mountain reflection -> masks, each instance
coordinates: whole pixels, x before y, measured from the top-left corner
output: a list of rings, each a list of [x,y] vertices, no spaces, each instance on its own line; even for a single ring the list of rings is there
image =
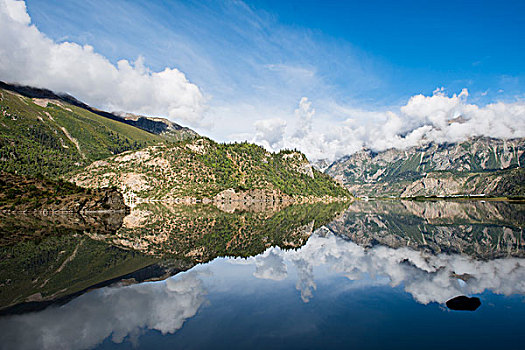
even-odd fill
[[[196,264],[210,261],[219,256],[254,256],[273,246],[292,248],[302,246],[314,230],[329,222],[346,207],[344,203],[291,205],[283,208],[273,203],[262,203],[258,206],[228,205],[234,211],[223,211],[211,205],[172,205],[164,203],[147,203],[137,206],[128,216],[78,217],[73,215],[53,216],[15,215],[0,217],[0,231],[5,233],[5,245],[0,244],[0,313],[9,313],[39,309],[53,302],[63,302],[94,287],[109,285],[121,279],[137,282],[161,279],[190,268]]]
[[[136,344],[140,335],[152,329],[164,334],[174,334],[193,318],[212,297],[228,295],[228,303],[242,292],[254,304],[264,293],[279,304],[291,303],[283,296],[288,288],[291,298],[303,307],[315,306],[312,300],[326,301],[327,289],[317,288],[321,281],[330,281],[330,293],[342,293],[351,289],[365,294],[373,287],[403,289],[416,302],[422,304],[437,303],[445,305],[446,301],[461,295],[482,297],[485,292],[506,295],[525,295],[525,255],[523,231],[523,204],[464,202],[397,202],[356,202],[340,215],[341,204],[289,206],[278,212],[262,210],[224,211],[208,206],[178,206],[152,205],[137,207],[116,232],[93,232],[55,237],[42,247],[26,241],[4,250],[13,257],[12,263],[1,262],[10,274],[12,288],[1,288],[7,300],[19,300],[20,291],[27,290],[26,296],[36,292],[37,285],[43,284],[50,291],[40,288],[41,297],[52,299],[53,294],[79,277],[86,279],[78,288],[88,286],[86,271],[98,267],[96,275],[106,276],[108,263],[114,261],[117,271],[128,271],[128,265],[143,268],[162,260],[160,278],[179,273],[160,282],[139,283],[152,280],[150,274],[142,278],[123,278],[115,285],[90,291],[61,306],[53,306],[41,311],[0,317],[0,349],[85,349],[95,347],[108,339],[116,344],[128,340]],[[17,282],[15,273],[21,261],[30,261],[24,256],[37,253],[38,258]],[[265,305],[256,304],[256,308],[264,315]],[[95,261],[104,261],[99,268]],[[48,264],[40,267],[38,261]]]
[[[525,221],[525,204],[515,204],[504,202],[451,202],[447,201],[427,202],[405,201],[354,202],[346,212],[328,225],[331,231],[365,247],[380,245],[392,247],[409,247],[434,253],[446,252],[450,253],[465,254],[481,259],[491,259],[510,256],[525,257],[525,244],[523,228]]]
[[[164,203],[143,203],[133,209],[131,213],[124,218],[122,227],[116,232],[111,234],[92,234],[90,238],[127,249],[132,249],[149,255],[190,260],[197,263],[209,261],[219,256],[253,256],[272,246],[279,246],[283,248],[294,248],[302,246],[314,230],[330,222],[347,207],[347,203],[322,203],[293,205],[281,207],[264,203],[258,206],[243,206],[237,203],[234,210],[224,211],[213,205],[180,205]]]

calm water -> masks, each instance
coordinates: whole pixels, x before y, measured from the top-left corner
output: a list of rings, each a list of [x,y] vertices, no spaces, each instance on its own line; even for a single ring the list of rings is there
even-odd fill
[[[327,210],[317,206],[271,211],[267,208],[245,209],[242,213],[204,208],[211,215],[195,226],[203,211],[179,212],[177,208],[151,207],[137,208],[117,232],[79,234],[70,247],[78,247],[74,258],[61,260],[46,250],[49,259],[39,258],[47,268],[20,268],[32,283],[3,282],[3,315],[0,319],[0,347],[7,349],[132,349],[140,348],[163,349],[253,348],[314,349],[346,348],[367,349],[401,348],[460,349],[523,349],[525,342],[525,280],[524,205],[503,203],[399,202],[358,202],[348,208],[332,207]],[[102,283],[74,265],[75,258],[94,267],[87,253],[82,253],[83,246],[89,246],[99,260],[116,261],[111,268],[127,272],[123,266],[143,266],[139,271],[116,278],[103,268],[92,270],[109,278]],[[459,295],[479,297],[482,305],[475,311],[454,311],[447,308],[444,302]],[[24,249],[11,247],[9,258],[16,262],[14,253],[37,247],[24,240]],[[35,297],[38,273],[49,280]],[[164,234],[164,227],[171,232],[162,241],[151,236],[152,230],[158,235]],[[20,302],[12,285],[16,285],[20,293],[31,294]],[[63,242],[66,252],[58,256],[72,256]],[[65,292],[63,286],[80,286]],[[90,280],[99,288],[88,289]],[[129,259],[130,246],[136,254]],[[55,277],[72,268],[68,275]],[[49,283],[57,286],[46,291]]]

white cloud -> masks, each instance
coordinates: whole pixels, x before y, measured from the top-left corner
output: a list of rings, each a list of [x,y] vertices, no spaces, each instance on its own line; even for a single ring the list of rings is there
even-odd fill
[[[201,125],[206,102],[205,98],[197,86],[189,82],[184,74],[175,68],[167,68],[158,72],[152,72],[145,66],[141,56],[133,64],[126,60],[119,60],[115,66],[108,59],[94,51],[93,47],[86,45],[82,46],[72,42],[55,43],[39,30],[30,20],[24,1],[0,0],[0,79],[5,81],[47,88],[59,92],[67,92],[89,104],[108,110],[120,110],[151,115],[166,116],[175,121],[179,121],[195,126]]]
[[[302,138],[311,133],[312,129],[312,119],[315,113],[315,109],[311,108],[311,102],[306,97],[302,97],[299,103],[299,107],[294,111],[295,116],[298,121],[298,125],[295,131],[294,136],[298,138]]]
[[[253,275],[260,279],[267,279],[271,280],[278,281],[284,280],[287,276],[287,268],[282,257],[279,253],[280,253],[280,249],[277,247],[271,248],[262,254],[258,255],[255,260],[256,270]]]
[[[255,140],[262,144],[268,148],[272,149],[281,144],[283,141],[284,134],[287,123],[283,120],[279,118],[273,118],[271,119],[259,120],[255,122],[255,126],[256,132]]]
[[[155,23],[150,26],[143,22],[154,18],[145,16],[138,31],[132,33],[140,38],[140,51],[147,47],[150,62],[158,57],[175,62],[206,88],[206,96],[175,67],[153,72],[145,66],[141,56],[134,62],[122,60],[114,64],[87,45],[82,46],[72,42],[55,43],[32,24],[23,1],[0,0],[0,79],[44,87],[69,93],[99,108],[165,116],[194,127],[210,127],[213,120],[213,130],[208,130],[211,136],[221,141],[254,141],[270,149],[297,148],[305,153],[310,160],[323,159],[333,160],[366,147],[377,150],[408,147],[431,141],[442,142],[460,141],[472,136],[486,136],[506,138],[525,136],[525,102],[499,103],[481,106],[466,102],[469,97],[466,90],[449,97],[443,88],[436,89],[431,96],[417,95],[410,98],[404,106],[387,110],[357,108],[351,103],[339,101],[362,101],[363,94],[376,95],[381,86],[385,100],[400,94],[380,73],[386,68],[372,57],[360,52],[348,43],[281,25],[271,16],[255,11],[241,2],[199,7],[200,11],[191,6],[178,5],[173,27]],[[164,50],[144,40],[156,32],[162,34]],[[104,14],[103,22],[106,26],[115,21]],[[124,15],[114,20],[123,22]],[[203,26],[194,26],[199,20]]]
[[[282,125],[278,137],[273,133],[268,133],[272,138],[272,142],[265,142],[265,133],[260,133],[254,141],[272,150],[283,148],[297,148],[305,153],[310,160],[323,159],[334,160],[345,155],[351,154],[365,147],[380,151],[392,148],[403,149],[424,144],[432,141],[440,143],[462,141],[474,136],[483,136],[499,138],[525,137],[525,102],[504,103],[500,102],[487,105],[483,107],[468,103],[468,92],[465,88],[458,94],[447,96],[442,88],[435,91],[432,96],[417,95],[410,98],[407,103],[396,111],[368,111],[332,104],[327,112],[313,120],[315,111],[306,97],[302,97],[294,114],[295,130]],[[343,122],[330,118],[330,114],[347,117]],[[264,125],[265,121],[258,121],[259,125]]]

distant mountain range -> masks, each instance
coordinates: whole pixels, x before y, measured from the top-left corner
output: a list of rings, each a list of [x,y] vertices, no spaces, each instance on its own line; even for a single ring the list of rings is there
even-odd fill
[[[525,195],[525,172],[523,168],[525,161],[525,138],[505,140],[481,137],[476,137],[462,142],[438,144],[433,143],[420,147],[414,147],[404,150],[392,149],[381,152],[374,152],[370,150],[364,150],[343,158],[331,164],[325,172],[340,181],[353,193],[360,196],[389,196],[404,197],[466,195],[521,196]]]

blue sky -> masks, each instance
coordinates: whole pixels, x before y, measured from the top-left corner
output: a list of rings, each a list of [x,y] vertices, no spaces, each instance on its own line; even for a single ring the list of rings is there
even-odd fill
[[[421,116],[418,122],[411,121],[399,110],[419,94],[430,97],[437,88],[445,88],[437,93],[450,98],[468,89],[468,103],[482,108],[488,104],[499,102],[514,104],[524,101],[525,76],[523,66],[525,59],[525,1],[280,1],[274,0],[230,1],[112,1],[90,0],[47,1],[26,0],[27,12],[39,31],[58,45],[70,42],[93,47],[94,52],[106,58],[116,67],[119,60],[127,59],[132,67],[137,58],[148,72],[160,72],[167,67],[182,72],[189,82],[197,87],[202,95],[197,98],[203,110],[203,119],[193,123],[191,118],[182,119],[202,133],[223,141],[249,139],[276,149],[287,145],[277,142],[273,145],[263,142],[270,137],[278,141],[304,124],[308,131],[339,123],[366,126],[391,118],[385,114],[391,111],[402,119],[404,126],[395,130],[406,132],[434,118],[430,115]],[[100,107],[108,107],[105,103],[68,85],[54,84]],[[124,102],[116,107],[129,108]],[[466,103],[463,97],[457,103]]]
[[[525,51],[525,1],[281,1],[265,0],[247,1],[245,6],[235,2],[147,1],[30,1],[26,2],[32,19],[41,31],[56,40],[69,40],[90,45],[113,62],[125,58],[134,61],[140,54],[154,71],[169,66],[177,67],[199,86],[219,95],[223,83],[212,80],[231,76],[234,84],[243,85],[237,75],[259,75],[252,63],[294,65],[316,70],[342,98],[354,98],[359,102],[389,105],[399,103],[415,93],[429,93],[442,86],[454,92],[466,87],[474,94],[488,92],[483,102],[501,99],[502,89],[506,99],[523,94]],[[357,88],[351,81],[356,74],[369,75],[373,84],[363,84]],[[357,60],[359,67],[348,67]]]

